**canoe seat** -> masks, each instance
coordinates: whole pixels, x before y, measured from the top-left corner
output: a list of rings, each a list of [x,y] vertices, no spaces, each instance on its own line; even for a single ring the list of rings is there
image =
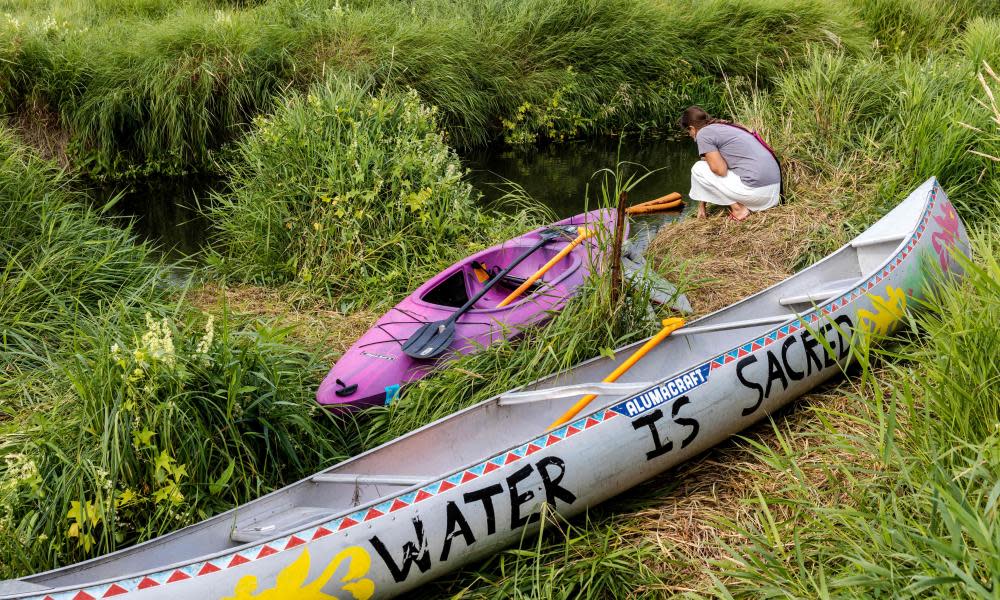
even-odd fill
[[[244,543],[253,542],[278,535],[283,532],[292,531],[298,527],[320,519],[326,515],[331,515],[335,512],[330,507],[296,506],[274,514],[267,518],[243,527],[237,527],[232,530],[230,538],[233,542]]]
[[[810,304],[822,303],[851,289],[856,285],[858,280],[854,278],[840,280],[829,283],[827,288],[817,291],[799,295],[780,298],[778,303],[783,306],[787,306],[799,304]]]

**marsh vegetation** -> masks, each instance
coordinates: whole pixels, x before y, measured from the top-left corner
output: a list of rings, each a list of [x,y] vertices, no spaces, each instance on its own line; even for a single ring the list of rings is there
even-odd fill
[[[996,526],[1000,406],[997,198],[1000,194],[1000,77],[1000,8],[991,3],[935,0],[689,0],[503,0],[394,2],[74,0],[0,1],[0,255],[0,578],[19,576],[105,553],[205,518],[509,387],[651,333],[643,290],[633,290],[613,307],[601,276],[545,327],[477,354],[409,389],[397,403],[351,419],[332,419],[311,400],[323,371],[377,313],[453,260],[546,221],[543,209],[527,200],[502,212],[482,207],[457,161],[457,146],[552,143],[596,134],[670,128],[678,110],[693,102],[761,130],[786,163],[788,202],[738,231],[718,219],[668,226],[651,247],[656,267],[682,284],[701,313],[733,301],[822,256],[884,213],[920,181],[936,174],[972,230],[976,253],[967,278],[929,299],[905,334],[867,355],[858,377],[809,397],[799,408],[575,521],[547,520],[545,534],[436,585],[432,593],[467,597],[796,596],[994,596],[1000,587]],[[188,173],[211,173],[227,182],[205,215],[218,243],[183,270],[87,200],[84,190],[99,180]],[[706,240],[724,230],[747,255],[728,261]],[[622,181],[611,178],[591,186],[589,206],[610,203]]]

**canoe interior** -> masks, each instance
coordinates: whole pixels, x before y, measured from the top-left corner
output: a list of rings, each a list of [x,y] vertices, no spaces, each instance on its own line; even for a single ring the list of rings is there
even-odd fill
[[[527,403],[504,405],[496,397],[445,418],[299,482],[203,522],[125,550],[22,580],[53,587],[78,584],[174,565],[255,544],[356,509],[363,505],[453,472],[533,438],[577,400],[571,397]],[[695,335],[674,335],[663,342],[618,382],[656,382],[698,365],[754,337],[848,289],[887,260],[914,229],[927,197],[923,186],[871,228],[827,258],[784,281],[738,303],[690,323],[688,327],[709,330]],[[613,358],[596,358],[527,386],[525,390],[599,381],[630,354],[639,343],[618,350]],[[590,406],[590,412],[621,399],[620,395],[603,395]],[[545,255],[524,268],[530,272]]]

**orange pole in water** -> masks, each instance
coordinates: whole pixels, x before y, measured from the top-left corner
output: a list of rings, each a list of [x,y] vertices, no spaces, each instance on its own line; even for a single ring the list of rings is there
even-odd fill
[[[497,305],[498,309],[506,306],[528,289],[543,275],[581,243],[586,239],[593,236],[594,232],[582,227],[579,231],[578,236],[516,289]]]
[[[620,376],[626,372],[650,351],[677,329],[685,325],[685,320],[681,318],[667,318],[662,321],[663,329],[637,350],[601,382],[606,383],[615,382]],[[597,394],[588,394],[582,398],[560,417],[553,422],[546,430],[550,430],[566,423],[574,417],[596,398]]]

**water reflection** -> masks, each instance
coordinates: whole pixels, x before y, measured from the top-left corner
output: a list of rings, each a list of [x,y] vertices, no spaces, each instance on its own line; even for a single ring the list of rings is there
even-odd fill
[[[472,183],[484,194],[486,202],[495,201],[503,194],[502,181],[506,179],[519,184],[536,200],[550,207],[561,219],[584,211],[588,183],[592,207],[599,196],[602,176],[594,174],[601,169],[613,168],[620,160],[636,165],[625,165],[625,172],[642,173],[647,169],[656,171],[640,183],[629,195],[629,204],[635,204],[676,191],[686,196],[690,186],[690,167],[698,158],[696,148],[690,140],[682,141],[659,138],[612,138],[608,137],[537,148],[509,149],[484,149],[467,152],[462,161],[470,170]]]
[[[697,158],[695,147],[690,141],[626,138],[619,144],[619,138],[600,138],[543,147],[522,149],[488,148],[465,152],[462,157],[463,164],[471,170],[471,182],[484,196],[484,202],[496,201],[504,192],[497,185],[505,179],[518,183],[536,200],[548,206],[561,218],[584,211],[588,183],[593,207],[599,193],[601,177],[593,174],[601,169],[614,167],[619,160],[642,166],[626,166],[632,172],[644,172],[645,168],[658,170],[643,181],[630,193],[629,202],[634,204],[677,191],[685,195],[688,191],[690,166]],[[133,220],[137,234],[157,244],[170,256],[175,258],[196,253],[211,240],[210,224],[198,209],[209,201],[212,191],[222,191],[225,182],[217,177],[186,176],[170,178],[157,178],[96,188],[93,193],[95,207],[105,206],[117,193],[122,195],[108,213],[114,217]],[[633,235],[677,217],[676,212],[633,219]]]

